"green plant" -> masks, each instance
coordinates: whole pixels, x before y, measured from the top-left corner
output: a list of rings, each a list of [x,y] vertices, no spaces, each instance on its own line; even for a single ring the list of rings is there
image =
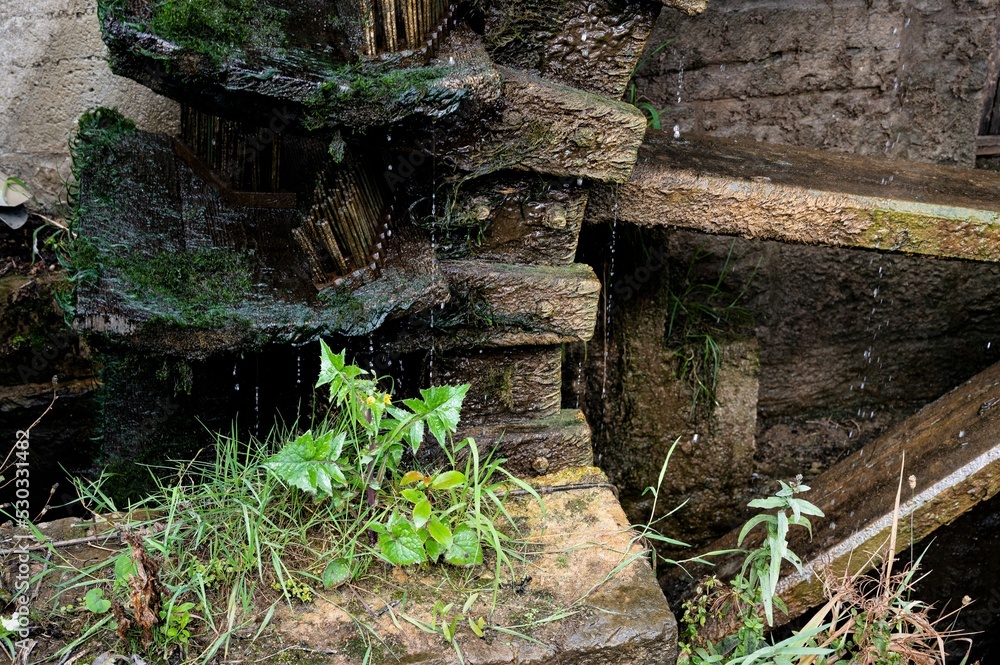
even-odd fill
[[[801,629],[782,641],[771,644],[765,635],[773,623],[773,607],[784,608],[776,593],[776,584],[783,560],[799,568],[799,558],[787,548],[788,527],[797,525],[812,531],[808,516],[823,516],[816,506],[794,495],[808,490],[798,477],[793,484],[781,483],[781,488],[774,496],[752,501],[749,505],[771,511],[751,518],[740,532],[740,543],[759,525],[766,527],[762,544],[746,555],[741,572],[726,584],[714,577],[705,578],[695,589],[695,596],[684,603],[679,665],[727,664],[824,665],[855,663],[862,665],[902,665],[909,662],[945,665],[946,658],[945,642],[963,635],[939,626],[954,617],[955,611],[932,621],[928,605],[909,597],[920,561],[899,573],[893,572],[900,497],[898,490],[891,531],[875,576],[859,573],[828,581],[828,601]],[[873,565],[878,554],[872,554],[861,570]]]
[[[667,109],[658,109],[651,100],[639,94],[635,77],[648,62],[665,48],[675,42],[677,38],[670,38],[655,48],[646,56],[638,61],[632,72],[626,92],[625,99],[628,103],[640,109],[647,118],[647,126],[658,131],[662,130],[661,116]]]
[[[192,611],[197,607],[193,601],[176,604],[171,604],[160,611],[159,616],[163,623],[160,628],[160,632],[168,646],[174,642],[187,645],[192,634],[188,627],[193,618]]]
[[[474,441],[451,442],[467,386],[428,388],[417,397],[394,403],[381,381],[321,344],[321,373],[317,387],[328,391],[329,410],[313,419],[308,427],[277,430],[265,441],[240,441],[236,435],[220,436],[208,460],[197,459],[173,468],[171,476],[156,468],[157,490],[112,524],[128,541],[128,548],[100,564],[81,570],[54,569],[62,581],[52,607],[59,607],[61,594],[85,588],[97,609],[110,604],[73,644],[114,629],[137,649],[154,641],[165,651],[198,647],[198,660],[210,663],[234,638],[255,627],[257,636],[269,625],[278,603],[309,602],[324,589],[355,583],[375,566],[448,564],[464,571],[477,564],[490,563],[495,594],[501,581],[501,569],[520,559],[516,529],[502,502],[511,487],[539,498],[533,489],[510,476],[496,458],[481,459]],[[84,503],[94,514],[122,514],[102,488],[107,478],[77,482]],[[427,437],[443,452],[423,466],[412,457]],[[355,620],[367,645],[379,638],[359,619]],[[471,631],[488,628],[472,614]]]
[[[492,549],[498,561],[504,561],[504,540],[493,526],[495,511],[503,509],[498,486],[490,483],[498,471],[503,479],[531,493],[531,488],[504,471],[497,461],[480,465],[478,450],[472,439],[450,444],[449,438],[457,429],[461,406],[469,385],[436,387],[420,390],[421,396],[394,405],[390,394],[380,391],[378,378],[347,362],[344,353],[335,354],[321,341],[321,368],[317,387],[328,387],[337,425],[321,433],[305,432],[263,463],[278,479],[337,505],[348,505],[354,497],[361,497],[366,508],[384,516],[370,520],[366,527],[377,536],[382,558],[396,566],[442,560],[452,565],[467,566],[482,563],[484,544]],[[415,456],[424,440],[425,430],[436,440],[452,468],[434,474],[412,469],[404,471],[401,465],[405,448]],[[346,578],[346,564],[342,562],[324,572],[324,584]],[[463,472],[456,469],[463,453],[466,461]]]
[[[809,490],[798,477],[793,484],[781,482],[781,488],[774,496],[750,501],[749,506],[774,512],[760,513],[749,520],[742,529],[738,541],[739,546],[757,526],[765,526],[765,535],[761,545],[747,554],[740,572],[726,586],[712,577],[702,583],[695,598],[684,603],[683,630],[681,645],[683,661],[694,664],[722,662],[736,662],[757,653],[768,645],[765,639],[766,626],[773,625],[773,607],[785,608],[776,591],[782,562],[787,561],[798,567],[802,566],[799,559],[788,547],[787,538],[789,526],[799,526],[811,531],[811,524],[807,516],[823,516],[822,510],[795,495]],[[701,634],[709,620],[723,621],[726,628],[721,631],[725,636],[719,641],[708,640]],[[766,622],[760,617],[758,607],[763,607]],[[794,642],[795,649],[802,645]]]
[[[695,272],[696,265],[707,255],[700,250],[694,254],[683,278],[672,284],[668,297],[668,314],[665,338],[667,347],[678,362],[677,377],[690,383],[692,394],[692,414],[701,406],[710,409],[716,405],[715,391],[722,362],[721,339],[752,326],[753,320],[752,313],[743,304],[756,270],[743,283],[738,291],[729,290],[728,283],[732,279],[734,241],[716,278],[700,282]]]

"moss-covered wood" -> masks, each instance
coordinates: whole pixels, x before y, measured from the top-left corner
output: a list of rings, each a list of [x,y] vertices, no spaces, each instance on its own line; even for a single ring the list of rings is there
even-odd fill
[[[561,471],[574,467],[591,465],[593,461],[590,428],[583,413],[574,409],[563,409],[553,416],[539,419],[504,419],[460,426],[459,436],[469,436],[474,438],[482,450],[495,450],[497,455],[506,459],[505,468],[522,477],[532,477]]]
[[[488,420],[500,417],[546,418],[558,414],[561,401],[561,369],[562,353],[559,347],[474,350],[456,350],[439,354],[435,362],[435,382],[446,384],[471,384],[463,404],[463,417]]]
[[[427,220],[427,228],[435,231],[439,254],[442,258],[491,260],[501,263],[565,266],[573,263],[587,199],[588,191],[571,179],[556,180],[534,177],[512,179],[502,176],[498,179],[486,178],[462,185],[443,218]]]
[[[601,223],[615,219],[643,226],[675,226],[711,233],[802,243],[865,248],[986,261],[1000,261],[1000,176],[993,172],[911,162],[905,163],[739,140],[689,136],[678,142],[665,133],[654,133],[644,145],[630,181],[620,187],[597,187],[592,193],[586,220]]]
[[[324,334],[362,335],[371,333],[388,319],[404,316],[449,299],[448,289],[427,239],[418,232],[397,232],[385,244],[385,262],[379,272],[353,276],[351,282],[317,291],[307,261],[292,232],[303,223],[298,209],[245,208],[226,203],[217,187],[203,180],[175,155],[170,138],[131,130],[102,135],[101,141],[81,144],[82,163],[78,231],[93,250],[97,278],[81,283],[75,325],[82,330],[126,342],[133,347],[172,351],[202,358],[216,351],[258,347],[273,342],[303,341]]]
[[[448,36],[433,59],[411,58],[402,53],[388,57],[358,60],[349,49],[335,40],[318,52],[314,42],[297,43],[294,34],[277,33],[264,49],[246,45],[220,44],[202,37],[191,37],[189,28],[155,31],[114,0],[102,8],[102,28],[114,73],[134,80],[159,93],[211,113],[248,122],[276,133],[303,126],[309,129],[345,127],[355,131],[393,123],[412,116],[437,117],[455,112],[464,98],[491,80],[489,58],[469,56],[478,47],[467,38]],[[241,0],[245,4],[253,6],[255,0]],[[211,0],[196,0],[203,5]]]

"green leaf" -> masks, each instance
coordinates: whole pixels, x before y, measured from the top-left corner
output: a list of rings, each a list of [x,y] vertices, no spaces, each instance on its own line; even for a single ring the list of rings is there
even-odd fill
[[[426,527],[432,538],[439,544],[445,548],[450,547],[452,542],[452,534],[450,528],[435,518],[428,520]]]
[[[399,483],[401,487],[402,486],[423,480],[425,476],[419,471],[411,470],[404,474]]]
[[[466,384],[459,386],[439,386],[420,390],[422,399],[409,399],[404,402],[415,414],[425,420],[428,428],[440,445],[444,445],[447,435],[455,432],[460,418],[460,409],[465,396],[470,386]]]
[[[339,586],[351,579],[353,575],[350,567],[348,563],[345,559],[336,559],[327,565],[322,575],[323,587],[328,589]]]
[[[411,503],[415,504],[427,500],[425,493],[419,490],[413,489],[407,489],[400,492],[401,496]]]
[[[477,533],[471,528],[464,524],[457,527],[453,534],[452,543],[445,553],[444,559],[447,563],[458,566],[469,566],[481,564],[483,560],[482,550]]]
[[[429,561],[436,563],[445,550],[446,549],[432,538],[424,542],[425,551]]]
[[[357,377],[368,373],[358,367],[346,363],[346,352],[342,350],[341,354],[334,354],[327,344],[321,340],[321,366],[316,388],[326,385],[330,385],[331,400],[339,404],[343,402],[351,390],[353,380]]]
[[[426,555],[423,542],[410,523],[404,518],[395,521],[390,527],[391,531],[380,535],[379,542],[382,553],[390,563],[400,566],[426,562]]]
[[[104,591],[99,588],[91,588],[85,596],[85,604],[88,610],[96,614],[104,614],[111,608],[111,602],[104,598]]]
[[[431,489],[440,490],[445,490],[460,486],[465,483],[466,479],[465,475],[457,471],[453,470],[437,475],[430,484]]]
[[[767,510],[784,507],[787,503],[785,499],[774,497],[766,497],[768,498],[755,499],[749,502],[747,506],[754,508],[758,508]]]
[[[345,432],[336,435],[332,432],[328,432],[315,439],[311,431],[307,432],[287,444],[277,453],[266,460],[262,465],[283,481],[315,495],[328,496],[333,495],[333,485],[346,486],[346,479],[335,459],[340,456],[346,436]]]
[[[475,621],[470,617],[468,617],[468,623],[471,629],[477,637],[484,638],[485,634],[484,631],[485,619],[482,617]]]
[[[418,529],[424,526],[430,518],[432,509],[430,502],[425,499],[425,500],[418,502],[413,509],[413,520],[414,526]]]
[[[127,585],[129,579],[137,573],[137,569],[130,553],[122,553],[116,558],[115,565],[115,586],[118,587]]]

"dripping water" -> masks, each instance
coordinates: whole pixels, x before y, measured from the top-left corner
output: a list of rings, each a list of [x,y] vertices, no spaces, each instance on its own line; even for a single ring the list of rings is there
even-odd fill
[[[613,218],[610,251],[610,265],[609,272],[606,282],[605,291],[603,357],[602,399],[606,397],[609,336],[611,321],[611,314],[613,303],[613,291],[612,284],[614,283],[618,213],[617,188],[613,188],[612,193],[613,200],[612,205]]]

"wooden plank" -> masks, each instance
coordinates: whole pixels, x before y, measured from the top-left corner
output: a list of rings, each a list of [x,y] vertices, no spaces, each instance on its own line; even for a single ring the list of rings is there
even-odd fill
[[[1000,135],[979,135],[976,140],[976,156],[987,156],[1000,155]]]
[[[238,191],[233,189],[219,178],[217,174],[201,161],[190,148],[178,139],[174,139],[174,151],[193,170],[202,178],[218,189],[222,199],[231,205],[250,208],[293,209],[297,207],[297,197],[296,193],[272,192],[254,192]]]
[[[902,500],[899,513],[897,551],[903,551],[1000,491],[1000,364],[995,365],[960,386],[809,482],[813,490],[802,496],[823,509],[826,517],[813,519],[813,540],[797,529],[790,533],[790,546],[804,561],[802,572],[787,570],[777,589],[789,608],[787,616],[775,618],[781,622],[793,619],[824,601],[824,581],[867,569],[871,553],[879,552],[887,544],[892,524],[894,503],[904,456]],[[740,560],[728,560],[711,572],[727,578],[739,571]],[[738,529],[705,548],[707,552],[735,545]],[[915,476],[915,488],[909,489],[907,478]]]
[[[913,162],[903,162],[759,143],[748,140],[691,136],[679,141],[664,133],[652,133],[640,148],[638,161],[629,180],[623,186],[598,185],[592,191],[586,220],[592,222],[624,221],[643,226],[667,226],[687,228],[703,232],[798,243],[864,248],[985,261],[1000,261],[1000,173]]]

